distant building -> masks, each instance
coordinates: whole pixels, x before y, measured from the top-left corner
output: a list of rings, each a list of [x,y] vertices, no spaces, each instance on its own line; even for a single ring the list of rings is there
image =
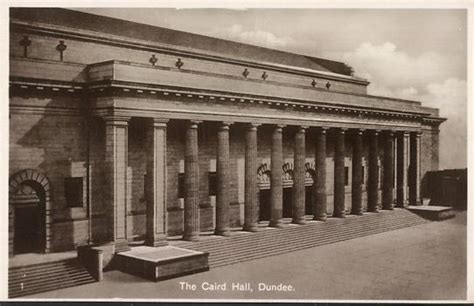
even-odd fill
[[[422,106],[419,102],[367,95],[368,81],[354,76],[354,71],[343,63],[259,47],[64,9],[36,8],[15,8],[10,11],[10,71],[9,254],[71,250],[89,240],[114,242],[117,251],[127,249],[129,242],[140,239],[153,246],[166,244],[167,237],[181,235],[188,240],[196,240],[203,230],[225,235],[232,226],[253,232],[259,221],[268,220],[270,226],[279,226],[284,218],[292,218],[293,223],[303,223],[309,214],[320,221],[328,216],[336,217],[418,203],[420,199],[420,182],[426,172],[438,170],[439,126],[445,119],[438,117],[438,110]]]

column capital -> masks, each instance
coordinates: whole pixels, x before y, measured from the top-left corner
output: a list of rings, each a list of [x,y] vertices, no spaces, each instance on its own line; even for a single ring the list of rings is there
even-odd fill
[[[230,125],[234,124],[233,123],[233,122],[228,121],[224,121],[220,123],[219,129],[222,130],[228,130],[230,129]]]
[[[381,130],[379,129],[374,129],[370,130],[367,130],[367,132],[373,136],[378,136],[381,132]]]
[[[349,129],[345,128],[336,127],[331,129],[334,131],[342,134],[346,134],[344,133]]]
[[[310,127],[306,126],[297,126],[297,133],[305,133],[306,129]]]
[[[287,126],[286,125],[282,125],[278,124],[274,126],[273,132],[282,133],[283,133],[283,128]]]
[[[392,137],[394,136],[394,131],[390,130],[386,130],[385,132],[384,130],[385,135]]]
[[[159,118],[151,118],[152,122],[154,127],[160,128],[164,128],[166,127],[168,122],[169,122],[169,119]]]
[[[130,116],[114,115],[109,115],[102,117],[104,121],[105,121],[107,125],[127,125],[129,120],[132,118]]]
[[[326,134],[329,129],[329,127],[322,126],[320,127],[315,127],[317,133]]]
[[[362,128],[352,128],[354,129],[350,129],[356,134],[359,135],[363,135],[363,134],[366,130]]]
[[[258,126],[262,125],[258,123],[248,123],[247,127],[251,130],[257,130]]]
[[[203,121],[195,120],[190,120],[189,123],[189,128],[193,129],[197,129],[199,124],[203,123],[201,122]]]
[[[395,133],[398,135],[407,137],[408,135],[409,137],[409,133],[411,132],[407,131],[396,131]]]

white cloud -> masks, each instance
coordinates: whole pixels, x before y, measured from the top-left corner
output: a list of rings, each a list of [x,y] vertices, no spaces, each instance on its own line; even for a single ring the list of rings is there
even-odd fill
[[[440,115],[449,119],[441,125],[440,140],[440,168],[463,168],[467,166],[467,81],[451,78],[441,83],[431,83],[426,86],[425,94],[418,96],[418,100],[422,101],[426,105],[440,108]]]
[[[327,55],[338,59],[354,67],[356,75],[367,78],[372,83],[368,86],[370,94],[402,98],[420,101],[426,106],[440,108],[440,116],[447,117],[448,121],[441,125],[440,142],[440,168],[455,168],[466,167],[467,163],[467,82],[450,76],[455,75],[455,68],[452,64],[450,58],[444,57],[435,52],[426,52],[416,56],[412,56],[397,49],[396,45],[390,42],[379,45],[374,45],[370,43],[363,43],[354,51]]]
[[[415,56],[411,56],[405,52],[397,49],[396,45],[390,42],[386,42],[379,45],[374,45],[370,43],[362,43],[356,50],[349,52],[333,53],[331,57],[335,57],[345,62],[354,67],[356,75],[367,78],[373,83],[369,88],[373,94],[379,94],[395,90],[401,93],[401,89],[407,89],[412,88],[416,90],[428,83],[444,81],[447,77],[455,75],[455,69],[450,60],[435,52],[426,52]]]
[[[246,30],[241,24],[235,24],[230,27],[218,30],[213,34],[217,36],[225,39],[237,41],[254,45],[263,46],[271,48],[281,48],[287,46],[291,39],[287,38],[279,37],[272,33],[260,30]]]

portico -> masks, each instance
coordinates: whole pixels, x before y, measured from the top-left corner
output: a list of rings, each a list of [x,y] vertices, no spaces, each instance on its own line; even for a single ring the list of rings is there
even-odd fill
[[[292,223],[303,224],[308,220],[305,214],[305,201],[308,165],[314,165],[310,183],[313,200],[313,219],[324,221],[329,216],[343,219],[347,213],[360,215],[367,211],[376,212],[380,209],[391,209],[395,205],[402,207],[406,204],[404,196],[409,189],[409,203],[419,203],[415,186],[406,183],[419,181],[419,167],[413,165],[410,171],[406,165],[414,163],[419,151],[419,130],[412,126],[389,126],[354,123],[322,122],[305,121],[303,126],[292,121],[278,118],[267,118],[251,124],[252,117],[230,116],[220,122],[211,116],[194,119],[175,118],[171,115],[149,118],[141,117],[137,118],[146,122],[147,136],[146,172],[145,187],[147,200],[146,223],[146,245],[166,245],[167,229],[169,225],[167,209],[174,204],[165,202],[171,198],[166,195],[167,185],[174,169],[168,167],[167,139],[171,134],[182,141],[185,150],[184,159],[184,200],[182,225],[178,225],[182,230],[183,240],[198,241],[202,224],[212,224],[211,230],[217,235],[228,235],[230,227],[236,227],[235,215],[232,211],[231,193],[243,191],[244,204],[238,208],[243,208],[243,218],[237,217],[239,225],[246,231],[257,231],[259,219],[259,201],[258,194],[262,187],[257,170],[263,163],[267,163],[269,179],[267,187],[270,191],[269,227],[283,227],[283,182],[288,180],[285,176],[284,164],[291,165],[291,190]],[[108,181],[110,191],[126,180],[126,173],[120,170],[127,166],[127,124],[131,117],[101,115],[104,111],[96,111],[97,116],[101,117],[109,128],[105,136],[112,149],[106,149],[106,157],[111,163],[108,168],[114,180]],[[201,148],[210,149],[207,158],[215,161],[215,182],[216,194],[211,213],[202,213],[200,187],[211,182],[202,182],[208,169],[202,167]],[[110,236],[118,246],[127,239],[123,229],[128,221],[123,212],[122,195],[115,200],[108,203],[110,211],[116,212],[114,228],[109,225]],[[243,174],[232,170],[231,164],[235,165],[239,159],[245,164]],[[170,123],[181,127],[179,136],[166,130]],[[139,109],[128,113],[133,114],[156,116],[151,112]],[[242,154],[238,156],[229,151],[233,146],[242,146]],[[244,189],[235,188],[232,182],[239,182],[239,176],[243,176]],[[121,105],[122,98],[114,99],[114,105]],[[97,99],[97,107],[109,99]],[[331,173],[332,181],[328,181],[326,171]],[[121,114],[121,108],[113,108],[114,112]],[[405,147],[409,136],[409,153]],[[368,167],[361,166],[366,158]],[[268,141],[259,141],[268,137]],[[348,191],[351,197],[346,197]]]

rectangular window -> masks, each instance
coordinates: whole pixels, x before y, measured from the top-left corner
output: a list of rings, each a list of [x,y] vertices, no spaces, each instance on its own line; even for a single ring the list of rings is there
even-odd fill
[[[217,177],[216,172],[208,172],[208,182],[209,196],[216,196],[217,194]]]
[[[363,165],[361,168],[361,174],[362,184],[366,184],[365,177],[365,168]]]
[[[69,177],[64,179],[64,187],[66,202],[68,207],[82,207],[83,205],[83,177]]]
[[[184,173],[179,173],[178,176],[178,198],[184,198],[185,194],[185,186],[184,188],[185,182],[185,178]]]
[[[345,186],[348,186],[349,180],[349,167],[344,167],[344,175],[345,179],[344,177]]]

